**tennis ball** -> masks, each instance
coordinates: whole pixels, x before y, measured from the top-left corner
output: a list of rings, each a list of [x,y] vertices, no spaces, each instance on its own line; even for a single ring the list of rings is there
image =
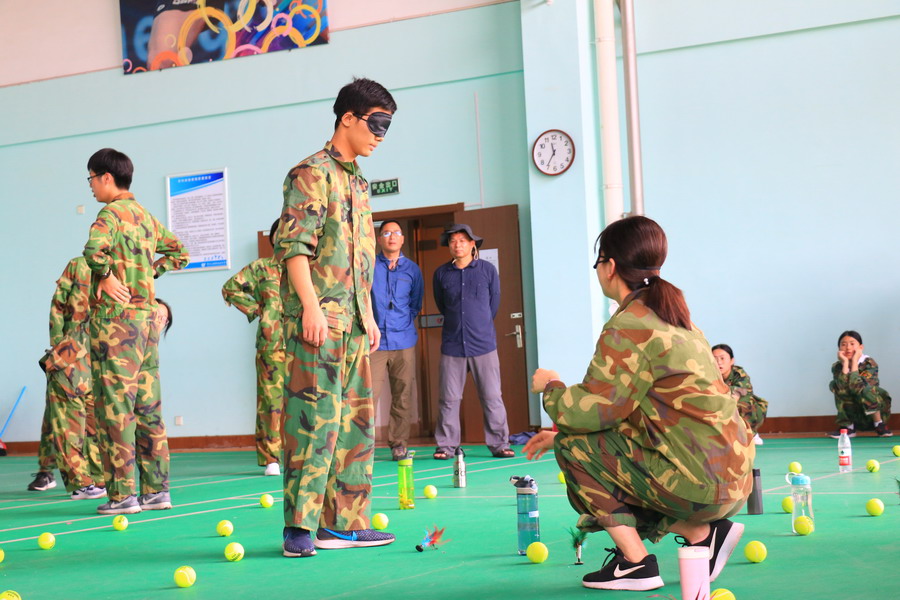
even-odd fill
[[[0,600],[22,600],[22,596],[15,591],[11,590],[6,590],[0,594]]]
[[[892,449],[892,453],[896,456],[900,456],[900,445],[894,445]]]
[[[437,497],[438,493],[437,488],[433,485],[426,485],[423,491],[425,497],[429,499],[433,499]]]
[[[274,499],[272,495],[268,494],[263,494],[259,500],[260,505],[266,508],[272,507],[274,503]]]
[[[793,511],[794,505],[793,501],[792,496],[787,496],[783,498],[781,504],[782,510],[786,513],[792,513]]]
[[[533,563],[542,563],[549,557],[549,551],[546,545],[540,542],[533,542],[526,548],[526,557]]]
[[[720,588],[715,590],[711,593],[710,600],[736,600],[735,595],[729,590],[724,588]]]
[[[389,518],[383,513],[376,513],[372,518],[371,522],[374,529],[378,530],[382,530],[388,527],[389,522]]]
[[[560,471],[557,476],[558,480],[561,484],[565,484],[566,483],[566,479],[564,473],[561,471]]]
[[[120,531],[126,530],[129,524],[127,517],[123,515],[117,515],[112,521],[112,526],[115,530]]]
[[[871,459],[866,462],[866,467],[869,472],[876,472],[880,470],[880,462],[874,459]]]
[[[0,551],[0,563],[2,563],[4,561],[5,557],[5,553],[1,548]]]
[[[869,500],[866,504],[866,511],[872,516],[880,516],[884,511],[884,503],[880,499],[874,498]]]
[[[224,554],[227,560],[231,562],[236,562],[241,560],[244,556],[244,549],[242,545],[235,542],[231,542],[225,547]]]
[[[224,537],[228,537],[233,533],[234,529],[232,522],[228,520],[222,520],[217,524],[216,531],[220,536]]]
[[[806,516],[800,516],[795,519],[793,525],[794,525],[794,529],[798,535],[805,536],[811,534],[815,529],[813,520]]]
[[[753,540],[746,544],[744,551],[746,558],[753,563],[759,563],[764,561],[767,556],[767,548],[762,542]]]
[[[792,461],[788,466],[788,470],[789,472],[798,473],[798,474],[803,472],[802,469],[802,464],[796,461]]]
[[[196,574],[193,568],[189,566],[182,566],[174,571],[174,582],[180,587],[185,588],[193,586],[196,581]]]
[[[37,542],[39,547],[46,550],[52,549],[55,545],[55,537],[52,533],[46,532],[40,535]]]

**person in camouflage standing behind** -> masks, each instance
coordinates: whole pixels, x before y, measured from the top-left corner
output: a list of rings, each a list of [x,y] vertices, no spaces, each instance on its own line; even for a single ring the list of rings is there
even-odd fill
[[[657,223],[639,215],[612,223],[601,233],[595,269],[604,294],[620,305],[603,329],[583,383],[567,387],[556,372],[539,368],[533,376],[532,389],[543,394],[543,406],[559,431],[538,433],[524,448],[529,458],[539,457],[552,446],[565,477],[570,504],[580,515],[577,527],[586,532],[605,530],[615,543],[607,563],[599,571],[583,576],[583,586],[597,589],[651,590],[663,585],[655,555],[648,553],[641,539],[657,542],[670,531],[682,536],[685,545],[706,546],[710,549],[710,581],[718,576],[741,537],[744,526],[727,519],[739,511],[750,491],[755,450],[749,428],[737,412],[736,402],[719,375],[708,344],[700,330],[693,325],[681,291],[658,275],[667,254],[666,236]]]
[[[134,476],[136,419],[140,420],[145,437],[160,439],[155,430],[164,427],[158,401],[152,397],[152,387],[147,378],[155,373],[155,362],[151,346],[153,321],[156,310],[154,279],[172,269],[179,269],[188,263],[188,255],[179,239],[138,203],[129,191],[133,173],[132,161],[121,152],[107,148],[94,153],[88,161],[89,183],[96,199],[105,205],[92,225],[83,255],[94,275],[91,314],[91,355],[96,416],[109,501],[96,509],[99,514],[128,514],[148,510],[172,508],[168,487],[169,458],[167,444],[155,443],[140,450],[152,454],[141,459],[144,470],[141,483],[142,495],[137,499]]]
[[[763,445],[763,440],[758,434],[758,430],[764,421],[767,414],[768,402],[754,394],[752,385],[749,376],[741,366],[735,365],[733,349],[726,344],[718,344],[712,347],[713,356],[724,381],[737,401],[738,410],[751,429],[754,435],[754,444]]]
[[[370,155],[383,140],[397,106],[389,92],[377,82],[358,78],[341,89],[333,107],[336,116],[334,134],[324,149],[298,163],[288,174],[283,185],[284,205],[275,239],[275,257],[286,266],[281,288],[284,305],[286,364],[283,428],[284,507],[283,554],[289,557],[312,557],[318,548],[344,548],[385,545],[394,541],[394,535],[369,529],[369,514],[374,448],[374,419],[369,352],[378,349],[380,334],[374,319],[370,297],[375,261],[375,237],[366,181],[363,177],[355,158]]]
[[[222,294],[226,304],[234,306],[247,316],[249,323],[259,317],[256,344],[257,399],[256,444],[258,464],[265,467],[265,475],[280,476],[281,432],[282,409],[284,402],[284,348],[281,289],[283,266],[274,257],[255,259],[222,285]],[[274,237],[279,221],[277,219],[270,229],[269,239],[274,248]]]
[[[65,486],[72,499],[95,499],[106,495],[95,424],[90,357],[90,336],[89,329],[91,272],[83,256],[70,260],[57,282],[50,309],[50,348],[39,363],[47,376],[46,404],[42,425],[38,456],[39,468],[35,481],[28,486],[28,490],[45,490],[56,486],[51,469],[58,465]]]
[[[857,331],[849,330],[841,333],[838,340],[837,360],[832,366],[832,378],[828,389],[833,393],[837,412],[837,429],[827,435],[838,440],[841,429],[847,429],[849,437],[854,437],[859,429],[874,429],[878,437],[892,437],[892,433],[887,424],[890,418],[892,399],[889,393],[879,383],[879,368],[874,359],[865,354],[861,336]]]

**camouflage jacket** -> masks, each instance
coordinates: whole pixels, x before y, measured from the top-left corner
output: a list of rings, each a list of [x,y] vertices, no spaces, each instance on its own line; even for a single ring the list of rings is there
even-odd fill
[[[882,391],[879,385],[878,364],[870,357],[866,356],[864,360],[859,364],[858,372],[842,373],[842,365],[840,361],[836,361],[832,367],[833,378],[829,385],[829,389],[835,396],[837,400],[861,400],[868,404],[878,403]]]
[[[63,338],[74,330],[88,323],[90,312],[89,300],[91,280],[91,272],[84,258],[79,256],[69,261],[62,274],[56,283],[56,288],[51,303],[49,320],[50,338],[50,346],[55,346],[61,342]]]
[[[284,348],[282,320],[282,303],[280,289],[283,267],[275,258],[260,258],[247,265],[225,283],[222,289],[222,294],[227,304],[234,306],[247,316],[249,322],[259,317],[256,345],[258,351],[267,354]]]
[[[739,398],[753,395],[753,390],[749,376],[743,368],[737,365],[733,365],[730,373],[728,377],[724,379],[725,384],[729,386],[733,395]]]
[[[368,298],[372,286],[375,258],[375,238],[368,192],[368,183],[363,177],[356,162],[343,162],[339,154],[329,142],[323,150],[303,160],[288,173],[283,186],[284,201],[282,214],[275,238],[275,257],[282,263],[293,256],[308,255],[312,281],[329,327],[349,331],[355,319],[364,325],[368,317]],[[288,278],[283,276],[281,289],[285,316],[298,317],[303,313],[301,303]]]
[[[180,240],[134,199],[132,194],[124,194],[102,208],[90,229],[89,238],[83,253],[89,267],[96,275],[101,276],[112,270],[121,282],[131,290],[130,302],[121,305],[106,295],[96,300],[96,286],[98,279],[94,279],[91,296],[93,316],[101,318],[149,318],[149,312],[155,309],[154,279],[169,270],[181,268],[187,264],[189,257]],[[161,258],[154,260],[155,254],[163,254]]]
[[[582,383],[569,387],[558,381],[549,382],[544,392],[543,405],[562,433],[583,434],[614,429],[644,449],[647,474],[680,498],[707,504],[717,504],[741,500],[749,490],[751,468],[755,452],[749,428],[737,412],[736,403],[718,372],[708,343],[699,329],[687,330],[666,324],[633,294],[623,300],[622,305],[606,324],[597,344],[594,356]]]

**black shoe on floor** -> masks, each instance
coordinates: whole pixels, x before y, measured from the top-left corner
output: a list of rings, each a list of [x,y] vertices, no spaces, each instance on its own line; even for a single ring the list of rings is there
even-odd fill
[[[686,544],[684,545],[704,546],[708,547],[710,552],[710,582],[714,581],[722,571],[730,556],[737,546],[744,530],[744,524],[733,522],[727,519],[723,519],[710,523],[710,532],[706,539],[696,544]]]
[[[636,563],[628,562],[619,548],[606,548],[610,553],[600,570],[583,576],[583,586],[594,589],[644,591],[661,588],[664,584],[660,576],[656,556],[649,553],[644,559]]]
[[[307,557],[314,556],[316,552],[310,532],[304,529],[291,527],[285,527],[283,531],[283,555],[289,557]]]
[[[35,480],[26,487],[30,491],[43,491],[54,488],[57,484],[54,475],[50,472],[42,471],[32,475],[35,476]]]
[[[879,437],[892,437],[893,433],[887,427],[886,423],[882,422],[880,424],[876,425],[875,429],[876,433]]]
[[[847,427],[840,427],[836,430],[827,434],[830,437],[834,439],[839,439],[841,434],[841,429],[846,429],[847,431],[848,437],[852,438],[856,436],[855,426],[852,425]]]

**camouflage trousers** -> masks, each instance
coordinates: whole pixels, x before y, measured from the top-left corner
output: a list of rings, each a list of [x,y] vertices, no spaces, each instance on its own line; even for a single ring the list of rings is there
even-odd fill
[[[758,434],[758,429],[764,421],[767,413],[768,402],[761,398],[755,395],[747,395],[738,399],[737,406],[740,415],[751,429],[754,435]]]
[[[60,385],[58,379],[65,376],[60,370],[47,375],[46,403],[41,429],[41,435],[38,453],[39,471],[51,472],[55,467],[59,468],[65,488],[70,493],[78,489],[92,484],[100,487],[104,485],[103,472],[95,425],[94,404],[91,394],[71,397],[65,393],[65,385]]]
[[[162,418],[159,378],[158,345],[159,335],[151,320],[107,319],[93,319],[91,325],[91,355],[94,378],[95,409],[105,478],[110,500],[119,501],[128,496],[136,494],[135,467],[139,472],[141,493],[146,494],[168,490],[169,468],[169,451],[165,427]]]
[[[283,417],[284,515],[286,525],[314,531],[321,525],[342,530],[368,529],[374,451],[374,409],[372,397],[368,337],[356,323],[350,333],[329,327],[327,341],[319,349],[302,341],[301,321],[297,318],[285,318],[286,357],[285,402]]]
[[[677,497],[650,477],[643,467],[645,450],[614,429],[582,435],[558,433],[555,439],[555,450],[558,463],[565,476],[569,503],[580,515],[577,525],[579,529],[590,532],[621,526],[635,527],[641,538],[650,540],[655,543],[662,539],[675,522],[706,523],[735,515],[743,505],[750,490],[751,478],[746,477],[746,492],[740,501],[719,505],[697,503]]]
[[[271,353],[257,351],[256,360],[257,384],[257,412],[255,437],[258,463],[261,466],[280,462],[281,449],[282,445],[281,432],[282,410],[284,402],[284,368],[285,354],[282,349]]]
[[[836,423],[840,427],[854,425],[858,428],[864,430],[874,429],[873,413],[877,412],[881,413],[882,420],[887,423],[891,415],[891,408],[892,400],[890,395],[885,389],[877,387],[874,394],[863,397],[847,394],[835,395],[835,403],[837,411]]]

